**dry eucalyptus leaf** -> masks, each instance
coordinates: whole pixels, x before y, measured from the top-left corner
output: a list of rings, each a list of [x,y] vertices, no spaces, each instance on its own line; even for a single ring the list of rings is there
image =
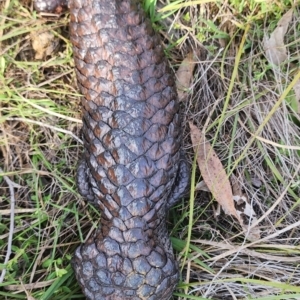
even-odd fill
[[[198,128],[191,122],[189,122],[191,133],[191,138],[194,150],[197,156],[197,162],[202,175],[203,179],[211,192],[215,198],[222,207],[225,213],[229,215],[232,215],[239,219],[234,204],[231,186],[229,180],[220,160],[219,159],[208,141],[205,140],[205,136],[203,136]]]
[[[197,162],[203,178],[204,182],[200,182],[200,184],[196,186],[196,190],[205,190],[208,188],[227,215],[232,215],[236,217],[246,234],[248,240],[253,241],[260,239],[261,234],[260,230],[257,226],[250,229],[251,225],[257,221],[256,215],[247,196],[243,193],[238,181],[234,175],[231,176],[232,187],[223,166],[209,142],[205,140],[205,138],[197,127],[191,122],[189,122],[191,133],[191,138],[194,150],[197,156]]]
[[[247,196],[247,195],[242,192],[241,186],[237,179],[233,174],[230,179],[232,185],[233,199],[235,202],[235,207],[241,227],[243,228],[246,234],[247,239],[251,241],[255,241],[261,238],[261,233],[260,229],[256,226],[250,229],[249,229],[251,225],[255,223],[257,221],[256,214]]]
[[[288,59],[288,56],[285,44],[284,43],[284,37],[286,33],[293,16],[293,10],[291,9],[286,13],[285,13],[279,21],[275,29],[269,38],[266,36],[264,36],[263,46],[266,53],[266,56],[269,62],[278,66],[280,64]],[[294,85],[293,89],[295,93],[296,102],[297,106],[296,112],[300,113],[300,80]]]
[[[287,31],[288,27],[289,24],[292,19],[293,15],[293,11],[291,8],[287,13],[282,16],[277,25],[277,26],[269,38],[265,35],[264,38],[263,43],[264,49],[266,53],[266,56],[269,62],[278,66],[279,65],[284,61],[287,59],[287,53],[286,48],[284,44],[284,37]]]
[[[35,52],[35,59],[42,59],[47,56],[52,54],[58,44],[58,39],[56,39],[54,35],[50,32],[38,32],[34,31],[36,32],[32,32],[30,36],[31,40],[32,46]]]
[[[194,56],[192,50],[182,62],[179,68],[176,73],[176,83],[179,100],[179,101],[183,101],[187,95],[193,78],[193,74],[195,66],[195,61]]]

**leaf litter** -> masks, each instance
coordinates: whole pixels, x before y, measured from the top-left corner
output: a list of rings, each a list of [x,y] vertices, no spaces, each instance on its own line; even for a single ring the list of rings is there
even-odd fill
[[[277,26],[273,32],[271,34],[269,38],[265,34],[264,38],[263,43],[267,59],[271,64],[279,65],[283,62],[288,58],[287,51],[286,47],[284,43],[284,38],[288,28],[293,16],[293,9],[290,9],[287,13],[286,12],[278,22]]]
[[[293,17],[293,9],[291,9],[286,12],[278,22],[277,26],[274,30],[269,37],[265,34],[263,41],[264,50],[268,61],[271,65],[273,64],[278,67],[283,63],[287,61],[289,57],[287,49],[284,40],[286,34]],[[296,111],[300,114],[300,80],[298,80],[294,86],[295,99],[297,107]]]
[[[240,185],[233,174],[231,177],[232,187],[225,170],[221,162],[213,148],[209,142],[196,126],[191,121],[189,123],[191,134],[191,138],[198,165],[205,184],[216,200],[221,206],[225,214],[233,216],[236,218],[246,234],[247,239],[253,241],[260,238],[260,230],[255,226],[249,230],[250,226],[257,221],[256,215],[246,194],[242,193]],[[205,188],[201,184],[202,189]]]
[[[50,55],[54,52],[58,45],[58,40],[54,35],[54,34],[49,31],[35,31],[30,34],[30,36],[33,50],[35,51],[35,59],[38,60],[45,58]]]
[[[253,22],[247,37],[247,47],[243,53],[227,110],[219,133],[217,126],[227,94],[235,58],[242,33],[233,25],[228,33],[232,37],[222,55],[216,55],[217,50],[211,54],[210,50],[204,56],[197,56],[191,85],[186,87],[188,91],[181,104],[185,109],[184,118],[202,131],[205,132],[205,142],[214,140],[213,149],[226,170],[235,165],[233,172],[237,178],[230,176],[233,204],[229,202],[241,220],[242,224],[223,212],[214,218],[215,207],[211,203],[211,196],[206,192],[210,190],[204,179],[196,185],[194,204],[192,238],[193,245],[207,252],[213,258],[204,262],[214,262],[209,265],[215,271],[214,275],[193,269],[193,261],[187,264],[188,278],[185,282],[191,284],[186,293],[197,296],[202,296],[214,299],[243,299],[275,296],[279,294],[286,295],[297,289],[300,273],[295,265],[300,254],[298,250],[300,232],[299,223],[300,214],[297,208],[299,204],[299,175],[296,168],[300,162],[298,149],[300,132],[299,127],[291,118],[300,122],[299,115],[291,111],[284,100],[269,119],[268,115],[293,78],[293,70],[297,69],[297,64],[293,65],[293,61],[298,62],[299,52],[299,18],[300,10],[294,8],[294,16],[288,26],[288,30],[284,38],[288,58],[279,66],[270,63],[266,58],[262,36],[263,25]],[[260,134],[246,152],[242,153],[253,133],[264,123]],[[191,144],[190,128],[186,128],[184,145]],[[230,10],[227,15],[225,8],[222,12],[227,22],[236,17]],[[192,164],[194,154],[192,147],[186,147]],[[274,279],[287,289],[273,285]],[[199,254],[191,249],[191,254],[198,258]],[[201,170],[195,178],[201,178]],[[270,20],[266,16],[265,25]],[[247,283],[243,282],[244,278],[249,279]],[[241,236],[241,225],[244,230]],[[254,275],[257,280],[251,281]]]
[[[176,73],[176,82],[177,90],[179,101],[183,101],[187,98],[188,94],[188,91],[191,85],[193,77],[193,73],[195,68],[195,61],[193,52],[191,50],[183,60],[180,65]]]

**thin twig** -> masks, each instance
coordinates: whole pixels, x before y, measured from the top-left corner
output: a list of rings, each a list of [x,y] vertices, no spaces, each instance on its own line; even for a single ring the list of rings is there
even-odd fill
[[[5,120],[18,121],[25,122],[35,124],[44,127],[49,128],[58,132],[61,132],[67,134],[71,136],[80,143],[83,144],[83,141],[70,131],[69,130],[65,130],[55,126],[50,125],[37,121],[25,118],[14,117],[10,117]]]
[[[3,171],[0,167],[0,173],[9,187],[10,195],[11,208],[10,219],[10,227],[9,231],[8,242],[7,251],[4,263],[4,267],[1,273],[0,279],[0,283],[2,283],[4,279],[6,272],[6,264],[8,263],[11,253],[12,241],[14,229],[14,213],[15,205],[14,188],[20,188],[21,186],[17,184],[12,181],[6,176],[5,176]]]
[[[14,88],[15,93],[20,97],[20,99],[33,107],[39,110],[47,113],[47,114],[55,116],[65,120],[67,120],[71,122],[82,124],[82,120],[75,118],[66,116],[62,114],[58,113],[55,112],[49,109],[43,107],[34,103],[33,101],[29,100],[24,97]]]

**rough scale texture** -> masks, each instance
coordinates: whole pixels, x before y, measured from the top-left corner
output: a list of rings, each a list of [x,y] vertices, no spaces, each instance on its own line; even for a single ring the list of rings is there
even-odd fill
[[[181,124],[174,75],[167,62],[158,36],[153,30],[142,9],[140,0],[69,0],[69,6],[71,15],[70,32],[79,87],[82,94],[83,118],[84,156],[79,165],[77,180],[80,194],[102,211],[101,224],[95,235],[77,249],[72,264],[77,278],[87,298],[96,300],[105,299],[169,299],[178,281],[178,269],[166,228],[166,219],[167,211],[185,191],[188,184],[188,174],[187,165],[181,153]]]

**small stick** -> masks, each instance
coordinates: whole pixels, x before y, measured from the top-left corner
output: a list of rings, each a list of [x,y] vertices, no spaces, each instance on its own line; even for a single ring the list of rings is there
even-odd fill
[[[10,215],[10,225],[8,241],[7,251],[4,263],[4,269],[2,270],[0,278],[0,283],[2,283],[4,279],[6,272],[6,266],[5,266],[8,262],[11,254],[12,241],[14,229],[14,217],[15,203],[14,188],[20,188],[21,186],[17,184],[10,180],[7,176],[3,175],[3,177],[5,181],[9,187],[10,195],[11,208],[9,209],[11,210]],[[4,172],[0,167],[0,175],[5,173]]]

